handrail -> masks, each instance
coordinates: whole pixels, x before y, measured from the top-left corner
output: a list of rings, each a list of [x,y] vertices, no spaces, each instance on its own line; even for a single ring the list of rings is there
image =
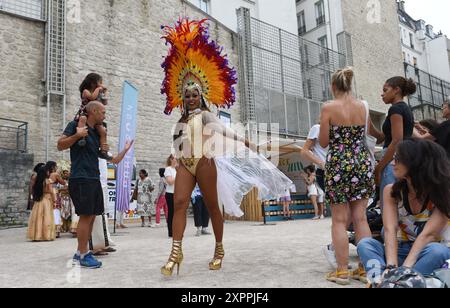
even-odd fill
[[[4,118],[0,118],[0,149],[2,150],[15,151],[23,153],[27,153],[28,139],[28,122],[21,121],[10,119]]]

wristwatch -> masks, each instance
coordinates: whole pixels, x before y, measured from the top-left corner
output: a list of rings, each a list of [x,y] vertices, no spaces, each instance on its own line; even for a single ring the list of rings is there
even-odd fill
[[[393,270],[398,268],[398,266],[394,265],[390,264],[392,265],[387,265],[386,268],[386,270]]]

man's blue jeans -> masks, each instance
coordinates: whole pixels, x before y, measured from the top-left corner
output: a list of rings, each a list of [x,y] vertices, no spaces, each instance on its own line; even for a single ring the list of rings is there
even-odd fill
[[[376,281],[383,273],[386,267],[385,248],[383,244],[376,240],[371,238],[365,238],[360,241],[357,248],[358,254],[362,262],[367,273],[367,278],[371,281]],[[438,243],[430,243],[422,250],[413,269],[424,275],[430,275],[433,271],[442,267],[446,260],[450,259],[450,248]],[[398,248],[398,264],[402,265],[406,259],[413,245],[413,242],[400,242]]]

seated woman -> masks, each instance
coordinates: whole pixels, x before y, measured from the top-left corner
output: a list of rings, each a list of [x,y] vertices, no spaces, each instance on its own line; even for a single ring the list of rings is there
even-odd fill
[[[450,165],[446,157],[445,151],[438,145],[429,141],[411,139],[404,141],[398,145],[396,154],[394,158],[394,173],[398,181],[393,185],[388,185],[384,191],[385,205],[383,216],[385,241],[385,246],[376,240],[370,238],[362,239],[358,246],[358,253],[365,267],[368,278],[371,282],[378,283],[381,279],[383,271],[393,269],[401,266],[411,268],[425,275],[429,275],[435,270],[440,268],[450,257]]]

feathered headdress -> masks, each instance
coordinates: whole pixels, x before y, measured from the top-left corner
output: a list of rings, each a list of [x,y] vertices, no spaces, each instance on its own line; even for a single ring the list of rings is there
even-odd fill
[[[162,85],[161,93],[167,95],[167,104],[164,113],[169,115],[175,107],[183,108],[183,98],[186,87],[196,87],[201,89],[201,93],[206,101],[220,107],[225,106],[230,107],[235,101],[235,90],[233,86],[237,83],[236,72],[235,68],[230,68],[226,55],[222,56],[223,48],[219,47],[214,41],[209,42],[209,35],[207,29],[204,24],[207,20],[195,21],[190,21],[186,18],[177,22],[174,28],[167,26],[161,26],[165,33],[163,37],[166,41],[166,43],[171,45],[168,55],[162,65],[166,75]]]

